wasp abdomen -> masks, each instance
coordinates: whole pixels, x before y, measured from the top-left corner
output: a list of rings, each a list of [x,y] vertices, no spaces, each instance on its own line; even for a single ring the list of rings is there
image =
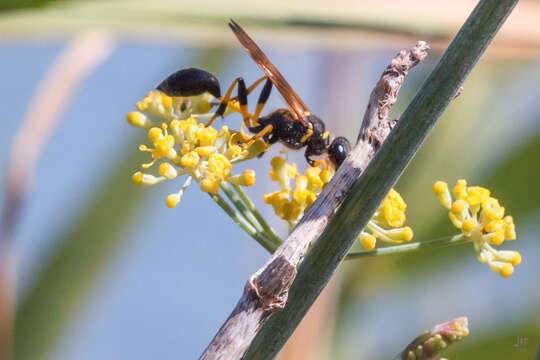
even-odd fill
[[[208,72],[197,68],[189,68],[180,70],[174,73],[161,82],[158,86],[157,89],[169,96],[182,97],[196,96],[207,92],[217,98],[221,97],[220,83],[215,76]]]

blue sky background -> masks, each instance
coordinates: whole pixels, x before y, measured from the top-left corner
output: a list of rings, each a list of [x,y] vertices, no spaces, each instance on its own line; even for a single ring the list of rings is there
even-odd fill
[[[180,205],[172,210],[164,206],[165,197],[180,186],[180,182],[167,182],[154,187],[137,189],[145,194],[137,216],[124,231],[125,241],[112,262],[107,265],[54,353],[54,359],[131,358],[185,359],[198,357],[236,303],[246,280],[267,258],[265,251],[245,234],[194,185],[187,191]],[[135,108],[134,104],[166,76],[179,68],[194,66],[199,49],[175,46],[122,42],[113,53],[80,87],[40,157],[21,222],[16,233],[16,253],[18,260],[19,294],[23,295],[65,229],[73,222],[102,184],[107,173],[122,161],[126,146],[132,145],[132,151],[137,151],[136,137],[141,131],[126,125],[125,114]],[[341,336],[336,342],[345,345],[345,358],[390,356],[410,339],[410,329],[427,329],[438,323],[464,314],[470,317],[473,334],[487,334],[502,321],[512,323],[526,322],[538,307],[540,292],[538,278],[540,245],[537,240],[539,213],[519,220],[519,240],[512,248],[519,248],[525,260],[510,280],[501,279],[477,262],[471,249],[466,256],[441,264],[429,274],[417,274],[419,281],[395,278],[373,287],[370,292],[359,295],[357,307],[342,325]],[[325,119],[340,118],[340,122],[327,121],[332,131],[354,139],[369,91],[395,50],[353,51],[336,54],[321,50],[293,50],[265,44],[269,56],[280,68],[313,111]],[[0,68],[4,69],[0,89],[3,108],[3,129],[0,133],[0,161],[5,165],[13,136],[19,127],[36,86],[63,46],[64,40],[0,42]],[[235,47],[226,66],[216,74],[225,88],[238,74],[251,81],[260,76],[257,68],[245,54]],[[257,188],[248,190],[283,236],[285,229],[263,205],[259,195],[277,188],[267,178],[269,155],[249,166],[257,171]],[[521,116],[512,120],[533,130],[538,128],[532,117]],[[529,78],[540,80],[537,64],[527,64],[536,71],[525,72]],[[520,77],[506,84],[499,92],[509,91],[518,86]],[[274,93],[267,109],[282,106],[279,97]],[[347,68],[348,72],[323,72],[329,65]],[[410,84],[419,84],[422,72],[411,75]],[[533,89],[528,93],[538,94],[538,81],[529,81]],[[301,163],[302,153],[289,154]],[[347,264],[340,271],[353,271],[353,265]],[[494,115],[493,124],[505,124]],[[131,186],[130,174],[126,174],[126,186]],[[341,81],[345,84],[343,90],[335,85]],[[513,150],[505,142],[502,149]],[[483,104],[489,109],[497,104]],[[426,62],[426,70],[434,65]],[[147,160],[142,152],[141,163]],[[506,130],[514,125],[506,123]],[[431,197],[430,188],[424,190]]]

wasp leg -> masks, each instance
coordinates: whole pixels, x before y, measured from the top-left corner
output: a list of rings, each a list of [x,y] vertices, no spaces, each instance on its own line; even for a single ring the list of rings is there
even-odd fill
[[[234,89],[237,84],[239,85],[239,91],[238,89],[239,95],[239,101],[242,105],[242,98],[243,96],[246,103],[245,107],[247,110],[247,98],[246,89],[244,81],[242,77],[237,77],[232,83],[229,87],[224,97],[221,98],[219,106],[217,110],[211,118],[205,125],[207,127],[211,125],[217,117],[222,117],[225,112],[228,105],[231,99],[231,95]],[[243,87],[243,94],[240,89]]]
[[[250,125],[250,116],[251,116],[248,111],[247,104],[247,100],[248,92],[245,83],[243,79],[238,80],[238,99],[240,106],[240,112],[242,115],[245,126],[249,127]]]
[[[247,91],[248,95],[263,81],[268,78],[267,77],[266,75],[256,81],[251,85],[248,87]]]
[[[305,158],[310,166],[315,167],[322,165],[324,170],[328,169],[327,168],[327,159],[325,158],[315,160],[311,158],[313,157],[311,156],[319,156],[323,154],[319,151],[315,151],[309,147],[308,147],[305,152],[304,154]]]
[[[258,120],[264,106],[269,97],[271,90],[272,86],[272,82],[266,77],[268,76],[263,76],[252,84],[247,90],[247,94],[248,96],[263,80],[267,79],[267,80],[259,96],[256,109],[254,114],[252,115],[247,112],[247,95],[246,97],[246,106],[245,110],[242,106],[242,98],[240,90],[240,82],[239,85],[239,91],[240,111],[242,114],[244,119],[244,123],[248,128],[258,126]],[[249,119],[251,119],[252,123],[249,123]]]
[[[271,134],[274,130],[274,126],[270,124],[266,125],[259,125],[255,128],[250,128],[250,130],[254,131],[258,131],[255,135],[241,142],[245,143],[250,144],[254,142],[256,140],[260,138],[262,138],[266,135]]]
[[[247,97],[263,80],[267,79],[267,76],[263,76],[247,88],[242,77],[236,78],[230,86],[225,95],[221,100],[218,108],[206,125],[207,127],[211,125],[217,117],[223,116],[228,106],[230,106],[242,114],[244,123],[247,127],[251,127],[250,118],[256,125],[257,121],[257,117],[249,113],[247,107]],[[259,103],[262,97],[264,101],[267,101],[270,91],[266,89],[267,94],[265,98],[262,96],[265,92],[267,84],[260,95]],[[236,98],[231,98],[232,93],[236,85],[238,85],[238,94]]]
[[[325,170],[327,170],[327,160],[325,159],[319,159],[315,161],[314,161],[312,166],[315,167],[319,167],[317,166],[322,165],[322,169]]]
[[[268,78],[259,96],[255,112],[252,119],[255,127],[256,126],[258,125],[258,120],[262,111],[262,110],[268,99],[270,95],[272,87],[272,82]]]
[[[268,124],[260,131],[249,140],[252,141],[253,141],[263,137],[268,134],[273,132],[274,128],[273,125],[269,124]]]

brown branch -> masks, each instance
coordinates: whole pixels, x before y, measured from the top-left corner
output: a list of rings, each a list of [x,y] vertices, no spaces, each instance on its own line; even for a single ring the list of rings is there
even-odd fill
[[[386,68],[377,84],[370,95],[369,102],[363,118],[358,140],[363,139],[371,138],[380,145],[392,128],[391,124],[387,122],[389,110],[396,101],[400,89],[405,77],[410,69],[415,66],[426,57],[429,47],[425,41],[420,41],[408,52],[402,50],[392,61]]]
[[[235,308],[202,355],[201,359],[240,359],[261,327],[272,313],[283,308],[286,303],[289,289],[296,275],[296,268],[313,242],[318,238],[354,182],[365,168],[396,122],[386,121],[386,114],[394,102],[407,72],[425,58],[428,47],[426,43],[420,41],[409,53],[400,52],[383,73],[370,99],[370,105],[366,111],[376,115],[367,115],[363,119],[371,119],[376,116],[376,122],[368,121],[370,125],[367,138],[361,139],[338,170],[331,181],[323,190],[316,201],[308,210],[289,236],[270,258],[250,279],[245,286],[243,294]]]

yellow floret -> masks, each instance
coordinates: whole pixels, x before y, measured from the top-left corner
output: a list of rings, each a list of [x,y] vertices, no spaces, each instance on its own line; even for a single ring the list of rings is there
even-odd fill
[[[473,218],[469,218],[465,220],[464,220],[462,224],[462,229],[464,234],[469,234],[471,233],[473,229],[477,227],[477,223],[475,219]]]
[[[450,193],[448,189],[448,186],[446,182],[440,181],[436,181],[438,182],[435,182],[432,189],[438,198],[440,202],[444,207],[448,209],[451,207],[452,201]]]
[[[205,158],[209,156],[210,154],[215,152],[216,150],[214,146],[203,146],[195,148],[195,150],[200,157]]]
[[[360,240],[364,249],[370,251],[374,249],[376,245],[376,240],[375,236],[366,233],[362,233],[360,236]]]
[[[215,129],[208,127],[204,127],[204,125],[201,127],[199,127],[196,136],[200,143],[200,146],[209,146],[214,145],[214,143],[217,138],[218,133]]]
[[[497,199],[493,198],[489,198],[483,203],[482,208],[482,214],[483,216],[487,216],[488,218],[493,220],[498,219],[502,219],[504,215],[505,210],[504,207],[500,206],[500,205]]]
[[[168,179],[174,179],[177,175],[178,174],[176,170],[171,164],[167,163],[161,163],[158,170],[159,174],[167,178]]]
[[[127,114],[126,119],[128,123],[134,126],[141,128],[147,128],[151,126],[152,124],[151,120],[146,116],[140,112],[138,111],[134,111],[136,112],[131,112]]]
[[[493,232],[501,232],[506,228],[506,224],[501,220],[493,220],[491,221],[485,225],[483,230],[488,233]]]
[[[137,185],[150,186],[154,185],[160,182],[165,178],[161,177],[156,177],[152,175],[139,172],[136,172],[132,177],[132,182]]]
[[[435,194],[438,195],[439,195],[448,190],[448,186],[446,182],[442,181],[436,181],[434,184],[432,189]]]
[[[148,106],[148,102],[147,102],[143,100],[136,103],[136,107],[139,111],[143,111],[147,110]]]
[[[500,245],[504,242],[505,236],[504,237],[504,232],[500,231],[493,233],[492,237],[490,239],[490,243],[494,245]]]
[[[255,171],[251,170],[244,170],[243,173],[243,178],[244,176],[246,186],[253,186],[255,183]]]
[[[327,184],[331,179],[333,176],[333,172],[327,169],[323,169],[321,172],[320,177],[323,182],[323,183]]]
[[[496,261],[490,261],[489,264],[491,270],[505,278],[507,278],[512,275],[514,270],[514,266],[511,264],[506,262]]]
[[[516,238],[515,226],[513,220],[514,219],[510,216],[506,216],[503,220],[505,223],[505,239],[508,240],[515,240]]]
[[[384,217],[388,224],[392,227],[399,227],[403,225],[406,219],[405,212],[406,208],[406,204],[398,192],[393,189],[391,189],[387,196],[383,201],[382,206],[384,213]]]
[[[294,201],[300,204],[306,203],[311,192],[311,191],[304,189],[295,189],[293,192],[293,197]]]
[[[181,157],[180,164],[184,167],[196,167],[199,162],[200,158],[198,154],[194,151],[190,151]]]
[[[284,203],[282,211],[283,211],[282,218],[286,221],[293,221],[297,219],[300,215],[303,209],[303,207],[299,206],[294,202],[286,202],[288,203]]]
[[[463,199],[466,197],[467,193],[467,184],[466,180],[462,179],[461,179],[459,180],[458,180],[456,185],[453,189],[453,193],[456,198],[459,199]]]
[[[190,152],[191,150],[191,144],[187,142],[184,142],[182,145],[182,149],[180,150],[180,154],[183,155],[184,155]]]
[[[159,139],[163,136],[163,132],[161,128],[156,127],[152,127],[148,132],[148,137],[151,142],[154,142]]]
[[[520,264],[522,259],[521,260],[521,255],[516,251],[502,250],[504,251],[498,251],[495,256],[497,260],[501,260],[502,261],[511,263],[514,267]]]
[[[162,105],[166,108],[170,108],[172,104],[172,98],[167,95],[163,93],[161,93],[161,101]]]
[[[403,228],[403,237],[406,242],[407,242],[411,241],[414,235],[412,228],[411,228],[407,226]]]
[[[265,203],[270,204],[273,208],[275,213],[280,217],[282,217],[284,213],[284,206],[289,203],[289,192],[285,190],[280,190],[282,191],[277,191],[263,195],[263,199]]]
[[[242,174],[238,175],[230,176],[227,179],[227,181],[233,184],[244,186],[251,186],[255,184],[255,172],[252,170],[244,170]]]
[[[219,182],[212,178],[204,178],[200,183],[200,189],[204,191],[211,194],[217,194],[219,190]]]
[[[305,173],[308,180],[311,186],[316,190],[322,189],[322,188],[324,184],[320,177],[321,169],[318,167],[310,167],[306,169]]]
[[[133,174],[132,178],[132,182],[137,185],[141,185],[142,183],[143,174],[141,172],[137,172]]]
[[[467,194],[465,199],[470,206],[475,206],[479,205],[483,203],[488,199],[490,195],[490,191],[487,189],[482,187],[476,186],[472,186],[474,187],[468,187],[467,190]]]
[[[454,214],[459,215],[463,213],[468,207],[468,205],[466,201],[462,200],[457,200],[452,204],[451,209],[451,210]]]
[[[154,141],[155,145],[157,151],[165,155],[168,154],[171,149],[173,149],[175,142],[174,137],[171,135],[167,135]]]
[[[179,195],[177,194],[170,194],[166,199],[166,206],[170,208],[173,208],[179,203],[180,199]]]
[[[215,175],[223,180],[227,177],[230,172],[232,165],[229,161],[225,156],[221,154],[214,153],[210,155],[208,162],[208,169]]]
[[[233,145],[228,148],[226,155],[228,158],[233,159],[237,158],[242,155],[243,150],[242,149],[239,145]]]

